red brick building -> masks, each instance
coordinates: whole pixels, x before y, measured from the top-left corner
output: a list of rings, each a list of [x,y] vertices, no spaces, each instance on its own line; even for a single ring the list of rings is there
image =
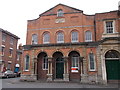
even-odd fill
[[[17,47],[18,39],[21,39],[19,37],[5,30],[1,29],[0,30],[0,72],[3,72],[7,70],[12,70],[13,71],[16,69],[14,68],[19,68],[20,64],[21,63],[16,60],[17,51]]]
[[[83,13],[83,11],[72,7],[61,4],[59,4],[54,7],[39,15],[39,18],[32,20],[28,20],[27,30],[26,45],[24,45],[24,49],[22,65],[22,74],[21,79],[34,80],[41,80],[54,81],[58,80],[69,81],[79,81],[85,83],[93,83],[91,82],[100,83],[107,83],[107,81],[120,79],[116,74],[118,75],[118,68],[114,66],[119,66],[120,54],[119,46],[120,44],[119,32],[120,28],[120,19],[119,10],[109,12],[101,13],[97,13],[94,15],[87,15]],[[115,72],[111,74],[111,70],[110,65],[112,65],[112,63],[114,63],[113,67],[114,67]]]

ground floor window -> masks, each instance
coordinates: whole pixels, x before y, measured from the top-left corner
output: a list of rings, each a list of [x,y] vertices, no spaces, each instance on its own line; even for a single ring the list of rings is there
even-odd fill
[[[25,71],[29,70],[29,60],[30,62],[29,58],[30,59],[28,55],[26,55],[25,60]]]
[[[71,66],[72,64],[71,68],[71,72],[78,72],[79,66],[79,57],[77,56],[73,56],[72,58],[72,62]]]
[[[95,71],[95,58],[93,53],[89,53],[89,70],[91,71]]]
[[[43,59],[43,70],[47,70],[48,68],[48,60],[47,56],[44,56]]]

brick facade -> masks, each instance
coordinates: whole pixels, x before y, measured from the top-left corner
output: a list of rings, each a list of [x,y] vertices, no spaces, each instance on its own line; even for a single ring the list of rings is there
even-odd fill
[[[22,65],[22,75],[21,79],[26,79],[31,80],[32,78],[31,77],[36,80],[41,80],[43,79],[49,81],[53,81],[59,78],[57,78],[57,58],[63,58],[63,61],[60,61],[61,67],[64,68],[64,73],[62,78],[59,79],[61,79],[65,81],[79,81],[85,83],[104,83],[104,80],[107,81],[104,73],[106,73],[107,72],[103,72],[104,67],[101,67],[103,63],[101,58],[106,56],[100,51],[105,49],[103,48],[107,41],[109,41],[109,46],[113,47],[110,44],[113,39],[116,42],[120,41],[119,40],[120,21],[120,17],[118,14],[118,10],[104,13],[97,13],[94,15],[88,15],[84,14],[82,10],[78,10],[78,9],[61,4],[59,4],[38,16],[40,17],[34,20],[28,20],[27,29],[26,45],[24,45],[24,49]],[[105,31],[105,25],[106,21],[113,21],[114,23],[114,33],[110,34],[106,34]],[[72,58],[77,57],[79,58],[77,70],[71,70],[73,69],[72,64],[73,66]],[[94,55],[94,70],[90,70],[90,68],[93,68],[93,67],[90,67],[89,54],[91,53]],[[59,32],[62,32],[64,36],[64,40],[62,43],[58,43],[57,40],[57,36]],[[43,65],[43,59],[46,55],[47,56],[48,62],[48,69],[46,70],[42,69]],[[78,33],[78,37],[77,42],[72,42],[72,32],[76,32]],[[48,33],[50,37],[49,38],[49,43],[44,44],[44,38],[43,38],[45,33]],[[85,36],[87,31],[92,33],[91,41],[86,41],[86,37]],[[26,62],[25,64],[26,59],[25,58],[27,54],[29,57],[29,69],[25,70],[25,68]],[[32,35],[33,35],[36,34],[37,36],[37,44],[32,44]],[[63,10],[64,14],[63,16],[59,17],[58,14],[58,10]],[[120,45],[120,43],[117,43],[117,45]],[[63,62],[64,66],[61,66]]]
[[[15,70],[15,66],[17,63],[16,57],[17,53],[17,44],[19,37],[5,30],[1,29],[0,30],[1,35],[0,42],[1,42],[0,45],[0,58],[1,56],[0,61],[0,71],[3,72],[6,70],[9,70],[7,69],[14,71]],[[12,42],[14,43],[11,43],[11,38],[13,39]],[[12,50],[11,52],[11,56],[10,54],[10,50]],[[3,47],[4,49],[5,50],[2,49]],[[20,65],[20,62],[19,63]]]

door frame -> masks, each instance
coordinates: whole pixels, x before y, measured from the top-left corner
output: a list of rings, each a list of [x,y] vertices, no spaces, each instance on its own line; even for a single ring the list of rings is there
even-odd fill
[[[57,58],[65,59],[61,57],[58,57],[55,59],[55,79],[64,79],[64,75],[63,78],[56,78],[56,72],[58,71],[56,70],[56,60],[57,60]],[[64,69],[65,69],[64,66],[65,63],[64,63],[64,60],[62,61],[63,62],[63,72],[64,72]],[[63,74],[65,74],[63,73]]]

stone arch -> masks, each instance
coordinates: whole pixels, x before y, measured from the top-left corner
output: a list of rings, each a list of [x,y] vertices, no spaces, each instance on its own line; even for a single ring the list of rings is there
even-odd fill
[[[43,79],[41,80],[46,80],[47,79],[48,67],[48,58],[46,57],[48,57],[47,53],[42,51],[43,52],[40,52],[37,56],[37,79],[39,80]]]
[[[59,79],[63,79],[64,69],[64,60],[63,56],[64,56],[62,52],[58,51],[57,51],[55,52],[54,52],[52,56],[53,58],[53,67],[54,67],[53,71],[54,75],[53,78]]]
[[[106,78],[107,82],[111,82],[112,79],[112,81],[115,80],[113,81],[120,80],[119,76],[120,76],[119,70],[120,66],[120,52],[118,50],[111,49],[107,50],[108,51],[104,54],[105,62],[104,60],[105,64],[104,62],[106,71],[105,74],[106,72]]]
[[[57,52],[61,52],[63,54],[63,58],[65,54],[64,53],[62,50],[54,50],[51,55],[52,58],[53,56],[53,54]]]
[[[67,58],[71,52],[74,51],[78,53],[79,53],[79,57],[80,55],[80,54],[79,50],[75,50],[77,49],[73,50],[69,50],[67,54]]]

